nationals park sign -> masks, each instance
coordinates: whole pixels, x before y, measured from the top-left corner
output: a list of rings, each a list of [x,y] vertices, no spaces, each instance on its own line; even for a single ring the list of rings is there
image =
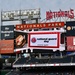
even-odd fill
[[[55,18],[66,17],[72,19],[74,19],[74,11],[75,10],[71,9],[67,11],[62,11],[61,9],[58,11],[54,11],[53,13],[50,9],[50,11],[46,11],[46,20],[49,20]]]

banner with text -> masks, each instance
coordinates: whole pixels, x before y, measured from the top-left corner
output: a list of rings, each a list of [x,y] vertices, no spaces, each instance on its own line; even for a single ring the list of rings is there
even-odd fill
[[[43,23],[31,24],[17,24],[16,26],[16,30],[21,30],[30,29],[43,28],[53,28],[60,27],[64,27],[64,22],[50,22],[48,23]]]
[[[60,41],[59,43],[60,37],[59,38],[60,34],[59,32],[40,32],[36,33],[29,33],[29,43],[28,41],[29,47],[35,48],[33,47],[40,48],[59,48]]]
[[[14,51],[14,40],[0,40],[0,54],[2,54],[13,53]]]
[[[1,26],[1,37],[2,41],[3,39],[7,40],[10,39],[14,39],[14,25],[9,25],[7,26]]]

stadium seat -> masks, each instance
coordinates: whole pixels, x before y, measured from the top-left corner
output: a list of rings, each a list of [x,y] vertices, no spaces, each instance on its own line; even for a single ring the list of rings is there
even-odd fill
[[[75,63],[75,55],[71,56],[73,57],[72,63]]]
[[[23,64],[27,63],[27,62],[29,58],[28,57],[26,58],[22,58],[24,57],[20,58],[13,64],[16,65]]]
[[[53,58],[48,61],[50,63],[70,63],[71,61],[71,57],[66,56],[68,57],[58,58]]]

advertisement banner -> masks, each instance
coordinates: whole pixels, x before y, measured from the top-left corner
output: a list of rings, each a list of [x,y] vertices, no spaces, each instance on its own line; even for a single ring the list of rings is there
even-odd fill
[[[75,51],[75,36],[69,36],[71,37],[67,37],[67,51]]]
[[[2,41],[4,38],[5,40],[10,39],[14,39],[14,25],[10,25],[8,26],[1,26],[1,37]]]
[[[15,44],[15,48],[14,46],[15,51],[22,50],[26,48],[27,48],[27,37],[28,39],[27,33],[23,32],[21,32],[15,31],[15,42],[14,40]]]
[[[67,22],[66,23],[66,36],[75,36],[75,21],[69,21]]]
[[[0,40],[0,54],[2,54],[13,53],[14,51],[14,40]]]
[[[59,41],[60,37],[59,39],[59,34],[61,33],[58,32],[40,32],[36,33],[29,33],[29,43],[28,41],[29,47],[35,48],[33,47],[40,48],[59,48],[59,43],[60,45]]]

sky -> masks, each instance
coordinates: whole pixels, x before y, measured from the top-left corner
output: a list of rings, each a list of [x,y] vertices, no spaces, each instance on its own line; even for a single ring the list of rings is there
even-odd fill
[[[24,9],[22,10],[29,9],[33,9],[40,8],[41,15],[41,19],[44,19],[46,16],[46,11],[50,11],[48,10],[55,11],[59,11],[59,9],[66,11],[64,10],[69,10],[70,8],[75,9],[75,0],[0,0],[0,12],[3,11],[9,11],[14,10],[18,10],[22,9],[20,10]]]

